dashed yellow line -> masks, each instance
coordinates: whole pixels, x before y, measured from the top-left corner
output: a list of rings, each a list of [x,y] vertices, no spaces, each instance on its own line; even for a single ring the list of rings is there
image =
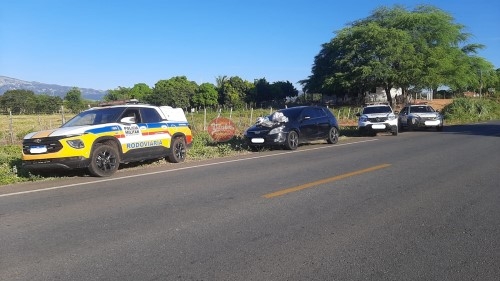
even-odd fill
[[[315,181],[301,185],[289,188],[284,189],[274,192],[263,195],[262,197],[267,198],[272,198],[284,195],[290,193],[302,190],[323,184],[350,177],[382,169],[391,166],[391,164],[383,164],[364,169],[336,176]]]

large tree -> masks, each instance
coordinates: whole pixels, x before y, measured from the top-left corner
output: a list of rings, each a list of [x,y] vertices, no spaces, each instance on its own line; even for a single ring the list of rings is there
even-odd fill
[[[141,101],[147,96],[151,94],[152,94],[153,91],[147,84],[143,83],[140,83],[136,84],[130,89],[129,94],[131,99],[133,98],[138,100]]]
[[[103,98],[104,101],[112,101],[127,100],[131,98],[131,88],[123,87],[119,86],[118,88],[112,90],[108,90],[106,94]]]
[[[243,79],[237,76],[230,77],[224,76],[219,76],[216,80],[217,84],[217,88],[219,95],[219,103],[229,107],[239,108],[243,107],[248,95],[250,95],[253,88],[254,84]]]
[[[0,98],[0,105],[4,111],[8,112],[9,110],[13,113],[22,114],[31,113],[35,110],[36,102],[36,97],[33,91],[29,90],[7,90]]]
[[[177,76],[171,78],[167,80],[161,80],[156,83],[151,94],[144,97],[145,101],[152,104],[159,105],[167,105],[171,106],[176,107],[186,108],[190,106],[190,101],[198,87],[196,83],[187,79],[186,76]]]
[[[57,112],[61,109],[61,105],[63,104],[63,100],[58,96],[53,96],[45,94],[40,94],[35,97],[36,102],[34,110],[37,113],[47,113],[49,114]]]
[[[281,81],[270,83],[264,78],[262,78],[254,81],[254,89],[247,96],[247,101],[254,102],[258,105],[264,102],[274,102],[281,103],[285,102],[286,98],[290,98],[298,96],[298,90],[288,81]]]
[[[466,44],[470,35],[463,32],[463,26],[454,22],[453,17],[438,8],[422,5],[409,12],[399,5],[392,8],[383,7],[376,10],[367,18],[357,21],[337,32],[335,37],[328,43],[322,45],[322,49],[316,57],[312,70],[312,74],[308,79],[300,81],[305,90],[322,93],[339,93],[356,94],[375,87],[384,87],[389,101],[391,101],[390,91],[391,87],[400,87],[404,89],[411,87],[425,87],[435,89],[445,85],[449,86],[458,81],[456,76],[466,75],[464,69],[470,63],[469,56],[482,46],[478,44]]]
[[[73,87],[65,96],[64,99],[66,106],[74,113],[78,113],[86,107],[82,98],[81,92],[77,87]]]
[[[202,107],[210,106],[214,106],[218,104],[218,93],[214,85],[210,83],[202,83],[195,92],[195,93],[192,98],[191,102],[193,106],[204,106]]]

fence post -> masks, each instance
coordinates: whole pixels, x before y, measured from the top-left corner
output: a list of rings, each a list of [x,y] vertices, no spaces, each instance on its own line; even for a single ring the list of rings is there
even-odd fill
[[[12,113],[10,109],[9,112],[9,128],[10,140],[10,144],[13,144],[14,142],[14,137],[13,126],[13,122]]]
[[[62,124],[66,123],[64,113],[64,108],[62,104],[61,106],[61,113],[62,117],[61,115],[62,119]]]
[[[205,106],[204,108],[204,116],[203,127],[203,131],[206,131],[207,129],[206,123],[207,121],[207,111]]]
[[[253,108],[252,106],[250,113],[249,125],[251,125],[253,120]]]

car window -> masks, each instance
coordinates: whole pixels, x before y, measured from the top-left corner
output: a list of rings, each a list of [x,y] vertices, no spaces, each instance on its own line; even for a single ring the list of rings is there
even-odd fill
[[[278,111],[284,114],[283,115],[292,120],[296,120],[298,117],[301,111],[300,108],[286,108],[288,109],[283,109]],[[269,119],[271,116],[270,114]]]
[[[321,109],[317,108],[306,108],[303,112],[302,116],[305,117],[315,118],[324,117],[325,115],[325,114]]]
[[[326,117],[326,115],[325,111],[321,108],[315,108],[315,111],[316,117]]]
[[[145,123],[157,123],[161,121],[161,117],[155,109],[151,108],[143,108],[141,109],[142,121]]]
[[[431,108],[433,107],[427,106],[412,106],[411,108],[411,112],[418,113],[434,112],[435,111]]]
[[[119,116],[120,116],[124,109],[120,107],[116,108],[93,109],[81,112],[66,123],[61,127],[66,127],[81,126],[103,124],[117,122]]]
[[[134,123],[142,123],[139,112],[140,111],[136,108],[128,108],[123,114],[120,119],[126,117],[134,117]]]
[[[372,107],[368,107],[364,108],[363,113],[364,114],[384,113],[391,113],[392,111],[390,107],[386,106],[370,106]]]

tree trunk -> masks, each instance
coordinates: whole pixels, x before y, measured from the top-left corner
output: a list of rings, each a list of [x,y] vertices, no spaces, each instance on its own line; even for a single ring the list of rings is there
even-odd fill
[[[393,102],[390,90],[391,90],[392,87],[386,86],[385,89],[387,100],[390,106],[393,107]]]

